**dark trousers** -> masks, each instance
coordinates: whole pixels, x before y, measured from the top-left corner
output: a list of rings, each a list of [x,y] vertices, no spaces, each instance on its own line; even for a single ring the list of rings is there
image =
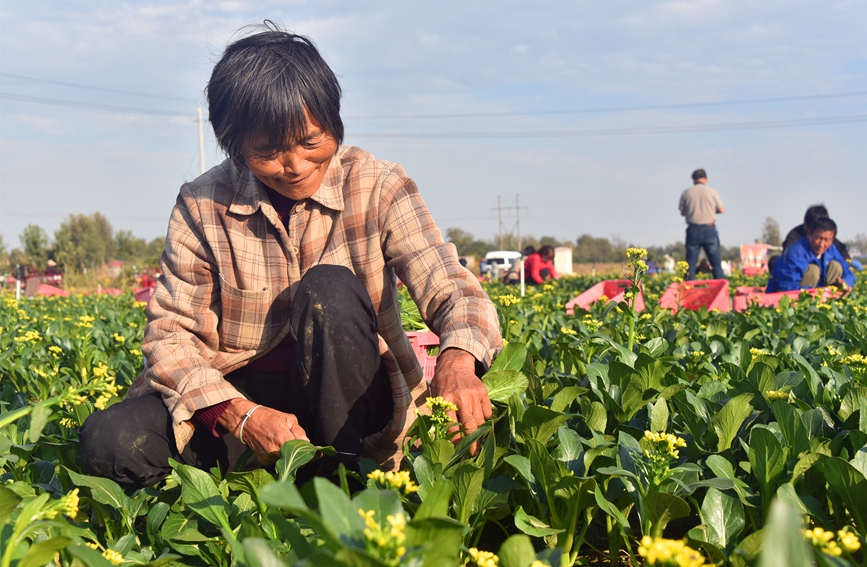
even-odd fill
[[[714,279],[721,279],[725,278],[721,265],[721,254],[719,238],[715,226],[707,225],[689,224],[686,233],[686,260],[689,265],[687,280],[694,280],[696,272],[700,250],[703,249],[712,268]]]
[[[242,368],[227,375],[226,380],[253,402],[295,415],[314,445],[333,445],[339,453],[336,458],[322,460],[320,468],[324,475],[342,462],[350,466],[361,453],[363,438],[384,429],[393,415],[393,399],[389,377],[380,364],[376,315],[367,292],[352,272],[345,267],[324,265],[311,268],[300,282],[290,313],[291,335],[294,340],[294,350],[289,374],[261,373]],[[217,466],[224,471],[234,469],[246,447],[229,432],[218,438],[200,426],[182,452],[177,451],[170,414],[158,393],[127,400],[91,415],[80,429],[81,462],[84,472],[135,486],[146,486],[160,481],[170,473],[169,459],[205,469]],[[253,457],[246,468],[259,465]]]

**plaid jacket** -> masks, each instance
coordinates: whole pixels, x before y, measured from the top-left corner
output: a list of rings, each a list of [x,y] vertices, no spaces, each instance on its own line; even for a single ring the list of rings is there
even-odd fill
[[[414,183],[399,165],[381,160],[356,147],[343,146],[333,158],[320,188],[312,197],[298,202],[291,213],[287,234],[259,181],[247,170],[238,170],[227,160],[190,183],[183,185],[170,218],[160,280],[148,308],[148,323],[142,348],[145,359],[144,369],[130,389],[128,397],[159,391],[172,416],[178,449],[183,450],[195,429],[190,419],[196,411],[242,395],[222,377],[275,347],[289,334],[288,317],[294,291],[304,273],[316,264],[342,265],[352,270],[367,290],[378,315],[381,353],[390,373],[395,413],[386,430],[366,440],[365,454],[385,464],[398,465],[401,440],[415,418],[413,409],[423,405],[428,390],[421,369],[402,328],[396,292],[396,277],[405,283],[427,325],[441,338],[441,348],[462,348],[487,366],[502,345],[496,309],[471,273],[459,265],[454,246],[444,242]]]

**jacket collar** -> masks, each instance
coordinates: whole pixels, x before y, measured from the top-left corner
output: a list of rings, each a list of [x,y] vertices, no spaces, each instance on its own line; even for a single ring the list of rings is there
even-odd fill
[[[233,165],[234,174],[233,183],[235,189],[232,203],[229,207],[229,212],[242,215],[251,215],[261,208],[262,204],[267,203],[270,207],[270,202],[262,182],[256,178],[248,168],[239,169]],[[342,165],[342,156],[345,152],[345,147],[341,147],[333,156],[320,186],[314,194],[308,199],[316,202],[327,208],[340,212],[344,211],[343,193],[342,189],[345,175]]]

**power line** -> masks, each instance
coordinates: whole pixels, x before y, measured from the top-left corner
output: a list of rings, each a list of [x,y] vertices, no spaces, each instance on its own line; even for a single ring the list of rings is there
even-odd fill
[[[149,98],[172,100],[187,102],[195,102],[191,99],[144,93],[99,87],[58,81],[20,75],[8,73],[0,72],[0,76],[10,77],[25,80],[44,83],[70,87],[84,89],[130,95]]]
[[[372,138],[407,138],[430,139],[455,138],[533,138],[556,137],[583,137],[682,133],[736,130],[760,129],[853,123],[867,120],[867,114],[835,117],[754,122],[727,123],[687,126],[593,129],[541,131],[443,132],[395,132],[391,133],[367,132],[349,132],[354,136]]]
[[[73,101],[17,94],[4,92],[0,92],[0,98],[19,101],[57,106],[61,106],[94,110],[102,110],[132,114],[143,114],[169,116],[179,116],[191,118],[193,117],[192,113],[185,113],[153,109],[128,107],[104,104]]]
[[[570,114],[585,113],[618,112],[687,108],[715,106],[754,104],[791,101],[862,96],[867,95],[867,91],[856,91],[856,92],[810,95],[756,99],[702,102],[656,105],[612,107],[586,108],[588,109],[523,111],[488,113],[431,114],[420,115],[364,116],[346,117],[347,119],[362,120],[386,120],[460,118],[493,117]]]

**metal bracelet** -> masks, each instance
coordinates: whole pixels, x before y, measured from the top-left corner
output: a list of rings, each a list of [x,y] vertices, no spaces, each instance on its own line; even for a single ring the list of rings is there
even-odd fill
[[[263,406],[257,405],[247,411],[240,425],[239,429],[239,433],[238,437],[241,442],[246,445],[243,440],[243,429],[245,424],[255,410]]]

